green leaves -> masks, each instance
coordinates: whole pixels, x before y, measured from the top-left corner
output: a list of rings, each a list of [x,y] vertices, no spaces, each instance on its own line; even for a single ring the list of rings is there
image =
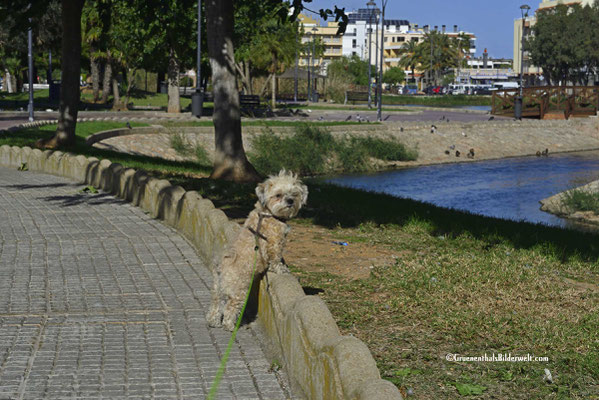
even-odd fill
[[[93,194],[97,194],[98,192],[98,190],[94,187],[90,185],[86,186],[79,191],[81,193]]]
[[[559,6],[539,11],[536,23],[532,28],[532,36],[527,39],[523,48],[529,52],[533,65],[543,68],[543,73],[549,84],[554,84],[570,82],[586,85],[589,75],[599,66],[599,5],[582,7],[578,5],[568,6],[559,4]]]
[[[481,395],[486,389],[487,391],[487,387],[479,385],[466,383],[459,383],[457,382],[453,384],[456,388],[459,394],[463,396],[477,395]]]

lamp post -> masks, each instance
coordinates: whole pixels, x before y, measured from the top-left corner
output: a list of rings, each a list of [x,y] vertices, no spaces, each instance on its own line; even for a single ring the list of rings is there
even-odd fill
[[[520,47],[521,45],[520,62],[520,80],[519,95],[516,97],[514,105],[514,115],[516,119],[522,119],[523,97],[523,84],[524,62],[523,58],[524,56],[524,43],[525,37],[524,33],[525,25],[525,20],[528,16],[528,12],[531,8],[525,4],[520,7],[522,19],[521,40]]]
[[[312,31],[312,53],[313,69],[312,73],[313,77],[314,81],[312,87],[312,96],[309,101],[314,101],[317,91],[317,78],[314,77],[316,75],[314,70],[316,69],[316,62],[315,41],[316,35],[318,31],[317,27],[313,27],[311,31]]]
[[[297,28],[295,33],[296,37],[296,41],[295,58],[294,79],[294,102],[297,103],[298,97],[298,42],[298,33]]]
[[[372,26],[371,28],[373,8],[377,5],[373,0],[371,0],[367,3],[367,7],[369,11],[368,32],[368,108],[372,108],[372,100],[371,87],[372,83],[371,64],[371,40]]]
[[[382,121],[382,81],[384,65],[384,30],[385,10],[388,0],[381,0],[382,7],[381,18],[381,36],[380,59],[379,79],[378,84],[378,101],[377,118],[379,122]]]
[[[379,47],[378,42],[378,31],[379,33],[378,27],[380,11],[378,8],[374,8],[375,23],[375,27],[376,25],[375,32],[375,86],[377,89],[377,91],[375,91],[375,97],[374,101],[376,106],[378,103],[378,72],[379,60],[378,51]]]
[[[29,73],[28,77],[29,91],[28,114],[28,119],[30,122],[34,121],[34,117],[33,94],[33,66],[32,43],[32,35],[31,18],[29,21],[30,25],[28,29],[28,65]]]
[[[203,105],[203,95],[200,84],[201,80],[201,5],[202,7],[201,0],[198,0],[197,35],[197,60],[196,83],[196,88],[194,93],[192,94],[191,99],[192,100],[191,107],[192,115],[198,117],[196,118],[201,118]]]
[[[309,44],[309,40],[306,47],[306,48],[308,52],[307,73],[307,79],[308,83],[307,88],[307,101],[309,102],[311,99],[311,65],[312,61],[311,58],[312,56]],[[311,38],[311,32],[309,31],[305,34],[310,38]]]
[[[429,87],[432,86],[433,75],[433,71],[434,43],[434,38],[433,33],[434,35],[435,30],[431,30],[430,35],[430,63],[429,84],[428,82]]]

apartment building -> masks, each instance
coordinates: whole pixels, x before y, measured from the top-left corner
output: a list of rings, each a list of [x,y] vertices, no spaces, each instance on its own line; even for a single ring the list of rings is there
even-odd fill
[[[465,34],[470,37],[470,46],[469,53],[473,56],[476,51],[476,36],[472,33],[460,31],[455,24],[451,30],[444,25],[440,27],[425,25],[421,27],[417,24],[411,24],[408,20],[394,19],[385,19],[383,38],[384,43],[383,56],[383,70],[399,65],[401,57],[401,50],[405,43],[411,41],[420,42],[430,30],[435,30],[443,33],[451,37],[456,37],[461,34]],[[371,65],[377,65],[377,55],[380,60],[380,44],[381,24],[375,13],[368,9],[359,9],[348,13],[349,22],[343,38],[343,47],[342,52],[344,56],[358,55],[362,59],[367,60],[370,52]],[[421,76],[421,71],[414,71],[417,78]],[[411,75],[411,70],[405,73]]]
[[[369,52],[372,65],[378,65],[377,57],[380,53],[380,39],[382,25],[380,20],[373,11],[365,8],[352,11],[347,13],[349,21],[345,33],[337,36],[338,23],[328,22],[326,26],[321,26],[318,20],[304,14],[298,16],[302,30],[301,41],[306,44],[319,37],[325,48],[324,55],[315,60],[309,51],[301,54],[298,62],[300,67],[305,68],[311,65],[313,72],[324,74],[329,63],[343,56],[349,56],[356,55],[365,60],[369,59]],[[470,37],[470,47],[469,52],[473,56],[476,51],[476,36],[472,33],[460,31],[456,25],[449,31],[444,24],[440,27],[425,25],[421,27],[406,20],[388,18],[384,22],[384,55],[383,70],[399,65],[401,49],[405,42],[411,41],[420,42],[430,30],[436,30],[452,37],[456,37],[461,34],[465,34]],[[421,71],[415,71],[416,78],[421,76]],[[405,73],[411,75],[411,70]]]
[[[302,43],[309,43],[314,42],[317,37],[324,46],[324,54],[320,57],[315,59],[311,53],[311,51],[301,54],[298,63],[301,68],[306,68],[310,65],[313,72],[324,74],[328,65],[334,60],[343,57],[342,49],[343,39],[341,35],[337,35],[338,23],[334,22],[328,22],[326,26],[321,26],[318,21],[304,14],[299,14],[298,18],[300,22],[302,33],[301,39]],[[309,44],[307,49],[311,50]]]
[[[513,50],[514,70],[519,74],[523,66],[523,77],[531,84],[539,84],[542,79],[542,69],[533,65],[530,60],[527,52],[524,52],[524,56],[522,59],[522,36],[526,37],[531,34],[531,29],[536,22],[536,16],[532,14],[523,19],[519,18],[514,20],[514,41]],[[584,6],[593,4],[594,0],[542,0],[536,11],[555,7],[560,4],[570,5],[577,4]]]

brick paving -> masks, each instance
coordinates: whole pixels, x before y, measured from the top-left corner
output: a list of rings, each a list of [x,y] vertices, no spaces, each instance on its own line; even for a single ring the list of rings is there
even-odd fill
[[[211,274],[189,243],[176,232],[133,206],[106,194],[84,194],[79,192],[81,186],[59,177],[0,168],[0,399],[53,399],[74,398],[97,399],[204,399],[220,363],[220,359],[231,333],[207,327],[204,316],[210,300]],[[290,397],[280,375],[272,371],[261,349],[258,335],[253,328],[241,328],[230,356],[227,371],[220,387],[218,399],[284,399]]]

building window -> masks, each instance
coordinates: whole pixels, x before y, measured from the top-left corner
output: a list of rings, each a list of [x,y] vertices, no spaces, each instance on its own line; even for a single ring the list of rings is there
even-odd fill
[[[401,36],[403,37],[398,37],[398,42],[404,42],[405,41],[405,37]]]
[[[352,48],[356,48],[357,46],[357,41],[356,39],[352,39]]]
[[[358,55],[357,54],[357,52],[356,51],[352,51],[352,56]]]

